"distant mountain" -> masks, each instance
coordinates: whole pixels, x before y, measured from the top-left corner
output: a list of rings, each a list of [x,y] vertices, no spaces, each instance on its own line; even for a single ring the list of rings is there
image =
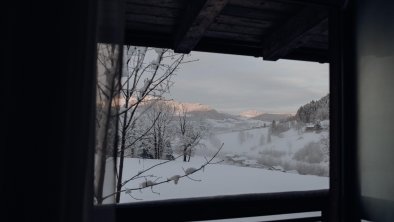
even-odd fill
[[[214,110],[214,109],[207,105],[206,105],[199,103],[184,103],[172,100],[170,101],[166,101],[166,103],[174,107],[175,107],[175,109],[179,111],[182,110],[182,107],[186,109],[189,112],[205,112]]]
[[[203,111],[193,111],[189,112],[190,115],[197,118],[202,118],[218,120],[233,119],[237,119],[237,117],[233,115],[225,113],[219,112],[217,110],[211,109],[213,110]]]
[[[241,117],[252,118],[263,114],[264,113],[254,110],[250,110],[242,112],[240,114]]]
[[[182,106],[185,107],[188,112],[197,111],[206,111],[213,110],[213,108],[212,108],[207,105],[206,105],[199,103],[184,103],[173,100],[161,100],[160,97],[151,96],[147,96],[144,100],[140,106],[144,106],[144,102],[146,104],[153,101],[157,101],[160,103],[164,103],[173,107],[178,111],[182,109]],[[135,103],[137,100],[136,96],[129,99],[129,104]],[[119,99],[119,105],[122,106],[125,104],[125,100],[123,97]]]
[[[166,101],[166,103],[174,107],[175,107],[176,111],[178,112],[182,110],[184,107],[187,111],[189,116],[193,118],[204,119],[224,120],[225,119],[237,119],[237,117],[233,115],[225,113],[219,112],[211,107],[210,106],[198,103],[186,103],[178,102],[173,100],[171,101]]]
[[[312,100],[311,102],[300,107],[297,112],[295,118],[305,123],[310,123],[314,122],[318,120],[320,121],[329,119],[329,94],[328,94],[317,101]]]
[[[170,106],[175,108],[175,112],[178,113],[182,111],[182,108],[186,110],[190,118],[203,119],[222,120],[231,119],[239,121],[243,119],[239,117],[247,118],[253,120],[258,120],[270,122],[274,120],[277,121],[285,119],[291,116],[290,114],[278,114],[264,113],[254,110],[245,111],[241,113],[238,116],[218,111],[211,107],[207,105],[199,103],[184,103],[173,100],[163,100],[165,101],[160,101]],[[147,101],[152,101],[156,98],[152,97],[147,99]],[[144,105],[139,106],[144,108]]]
[[[276,114],[265,113],[261,114],[250,119],[252,119],[264,121],[270,122],[274,120],[277,121],[285,119],[289,117],[291,117],[291,115],[289,114]]]

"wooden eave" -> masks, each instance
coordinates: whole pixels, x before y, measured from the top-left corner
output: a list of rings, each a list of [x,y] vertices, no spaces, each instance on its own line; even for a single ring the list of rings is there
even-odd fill
[[[192,51],[197,51],[244,55],[261,57],[265,60],[291,59],[293,60],[312,61],[324,63],[329,62],[328,49],[328,15],[331,7],[340,7],[341,1],[328,0],[190,0],[126,0],[125,7],[125,21],[124,44],[134,45],[170,48],[176,52],[185,53]]]

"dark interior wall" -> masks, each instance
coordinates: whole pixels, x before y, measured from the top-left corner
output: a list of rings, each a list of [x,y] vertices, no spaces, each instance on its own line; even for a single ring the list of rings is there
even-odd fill
[[[10,1],[2,10],[6,18],[2,34],[1,53],[4,57],[1,61],[1,138],[0,143],[1,151],[0,176],[2,196],[1,221],[83,221],[89,213],[92,197],[90,192],[92,185],[92,156],[90,152],[93,147],[94,112],[95,58],[96,0],[65,0],[63,1]]]
[[[373,1],[361,0],[357,2],[356,13],[357,17],[356,30],[356,35],[358,39],[356,43],[357,57],[356,55],[358,79],[358,108],[359,112],[358,123],[358,173],[360,190],[362,213],[367,218],[376,221],[394,221],[394,175],[393,171],[394,167],[394,13],[394,1]]]
[[[331,121],[330,134],[330,209],[328,217],[329,221],[338,222],[343,222],[360,221],[358,215],[358,190],[356,170],[357,136],[357,84],[357,74],[355,68],[355,41],[354,24],[355,20],[354,13],[354,1],[346,1],[341,8],[335,8],[331,9],[329,21],[330,27],[330,121]]]
[[[16,1],[5,7],[5,24],[2,33],[1,53],[3,57],[1,61],[1,141],[0,181],[2,196],[1,218],[5,221],[83,221],[90,211],[92,178],[92,157],[94,120],[95,44],[96,0],[68,0],[66,1]],[[394,181],[393,172],[394,144],[393,140],[394,130],[393,116],[394,74],[393,21],[394,1],[376,1],[358,0],[356,34],[359,38],[357,45],[358,90],[357,94],[359,114],[358,121],[358,173],[360,180],[361,195],[363,213],[369,218],[381,221],[393,221]],[[355,96],[350,95],[344,99],[344,109],[348,111],[345,122],[352,123],[352,112],[348,112],[357,102],[350,99]],[[345,86],[356,79],[345,73]],[[350,124],[342,129],[352,136]],[[355,147],[346,149],[352,151]]]

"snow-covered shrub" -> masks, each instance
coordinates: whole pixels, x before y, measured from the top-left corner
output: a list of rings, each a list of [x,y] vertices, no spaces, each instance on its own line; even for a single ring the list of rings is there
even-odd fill
[[[283,165],[282,166],[285,171],[295,170],[296,168],[296,161],[292,160],[287,160],[289,161],[283,161]]]
[[[262,151],[259,153],[266,156],[270,156],[276,158],[280,158],[286,154],[286,152],[284,151],[269,149],[267,149]]]
[[[326,176],[326,177],[329,176],[329,171],[328,166],[324,166],[319,164],[312,164],[301,162],[297,162],[296,167],[295,169],[300,173],[298,174],[309,175]]]
[[[329,175],[329,170],[328,165],[314,164],[307,163],[294,160],[290,160],[284,161],[282,159],[282,167],[283,167],[285,171],[291,171],[296,170],[299,174],[306,175],[312,175],[328,177]]]
[[[263,155],[257,160],[259,164],[266,166],[272,167],[273,166],[281,166],[282,164],[282,160],[279,158],[274,157],[267,155]]]
[[[149,149],[144,148],[139,151],[141,152],[137,154],[138,159],[139,158],[148,159],[154,159],[154,156],[147,150]]]
[[[300,121],[296,121],[294,125],[293,124],[293,128],[297,131],[298,135],[302,135],[303,133],[303,129],[306,125],[304,122]]]
[[[311,142],[306,145],[306,146],[299,150],[293,155],[293,159],[304,162],[311,163],[319,163],[323,161],[324,159],[324,154],[321,149],[320,146],[320,144],[316,142]]]
[[[258,160],[259,163],[266,166],[282,166],[283,163],[282,158],[282,157],[286,155],[286,153],[287,152],[278,150],[270,149],[266,149],[260,152],[261,156]]]
[[[269,134],[270,133],[273,135],[281,137],[281,135],[282,133],[287,131],[288,129],[289,131],[289,124],[287,123],[277,123],[274,121],[273,121],[269,130]]]

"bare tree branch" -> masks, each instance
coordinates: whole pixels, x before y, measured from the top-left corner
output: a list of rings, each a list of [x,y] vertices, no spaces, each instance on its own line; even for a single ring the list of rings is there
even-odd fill
[[[135,175],[129,179],[123,182],[122,185],[123,186],[125,185],[132,180],[136,179],[137,177],[150,170],[158,166],[165,164],[169,162],[174,161],[182,156],[183,155],[180,155],[176,157],[172,160],[167,160],[160,163],[154,165],[142,171],[140,171]]]
[[[127,191],[140,190],[140,191],[147,188],[152,188],[153,186],[157,186],[161,184],[167,183],[172,181],[175,180],[170,178],[159,182],[152,183],[148,185],[143,187],[133,188],[128,188],[120,190],[103,197],[103,199],[105,199],[117,194],[118,193],[126,192]],[[178,177],[177,176],[178,179],[186,177],[190,178],[188,179],[195,180],[191,178],[189,176],[205,168],[205,166],[209,165],[217,156],[220,151],[223,148],[224,144],[223,142],[220,147],[210,159],[198,168],[193,171],[194,172],[188,173],[185,172],[185,174]],[[167,161],[165,161],[161,163],[155,165],[143,171],[140,171],[134,178],[138,175],[138,176],[147,171],[153,168],[158,166],[173,161],[171,160]],[[126,181],[122,184],[124,185],[134,179],[130,179]],[[178,158],[183,155],[181,155],[176,158]],[[148,182],[147,180],[146,183]]]

